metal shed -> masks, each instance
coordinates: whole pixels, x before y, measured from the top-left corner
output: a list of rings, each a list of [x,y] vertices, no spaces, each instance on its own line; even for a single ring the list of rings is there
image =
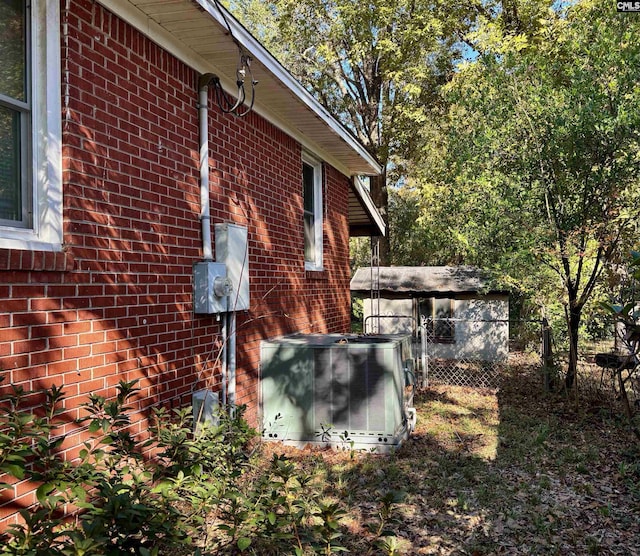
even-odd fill
[[[412,334],[417,343],[425,322],[430,336],[430,356],[443,359],[469,359],[489,361],[499,361],[507,358],[508,346],[509,293],[505,289],[494,286],[482,269],[466,266],[429,266],[403,267],[367,267],[358,269],[351,281],[351,294],[364,300],[363,332],[396,333]]]

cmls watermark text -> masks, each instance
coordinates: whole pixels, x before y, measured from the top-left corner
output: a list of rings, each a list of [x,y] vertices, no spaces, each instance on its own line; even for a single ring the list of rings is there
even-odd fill
[[[640,1],[620,1],[616,3],[618,12],[640,12]]]

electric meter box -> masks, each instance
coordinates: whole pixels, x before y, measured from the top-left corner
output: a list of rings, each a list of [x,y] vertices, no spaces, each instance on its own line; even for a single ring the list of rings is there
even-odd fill
[[[196,391],[192,394],[193,428],[194,432],[201,430],[203,424],[210,426],[219,426],[219,394],[206,389]]]
[[[228,280],[226,267],[223,263],[206,261],[197,263],[193,266],[194,296],[194,312],[197,314],[214,314],[223,313],[228,311],[230,295],[232,292],[231,282]]]

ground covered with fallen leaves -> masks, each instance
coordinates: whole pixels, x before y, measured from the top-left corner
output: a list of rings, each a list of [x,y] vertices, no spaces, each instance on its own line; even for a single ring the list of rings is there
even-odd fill
[[[341,544],[354,554],[511,555],[636,555],[640,554],[640,447],[627,428],[615,401],[603,390],[587,388],[581,393],[545,392],[536,365],[512,364],[499,390],[483,390],[439,385],[417,392],[418,425],[413,435],[396,453],[387,456],[338,451],[293,450],[274,443],[265,447],[265,458],[280,450],[316,475],[315,485],[321,485],[328,499],[340,500],[349,513],[343,520]],[[390,535],[386,548],[371,549],[371,533],[381,521],[380,500],[390,491],[401,495],[383,526]]]

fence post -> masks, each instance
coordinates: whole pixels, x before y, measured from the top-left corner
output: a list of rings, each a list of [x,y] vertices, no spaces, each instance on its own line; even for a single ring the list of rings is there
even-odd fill
[[[425,322],[423,317],[419,317],[420,319],[419,325],[420,329],[421,345],[421,354],[422,388],[428,388],[428,370],[429,360],[427,351],[428,347]]]
[[[541,322],[542,328],[542,357],[544,381],[544,388],[547,392],[551,390],[551,373],[553,366],[553,358],[551,338],[551,332],[548,320],[544,317]]]

